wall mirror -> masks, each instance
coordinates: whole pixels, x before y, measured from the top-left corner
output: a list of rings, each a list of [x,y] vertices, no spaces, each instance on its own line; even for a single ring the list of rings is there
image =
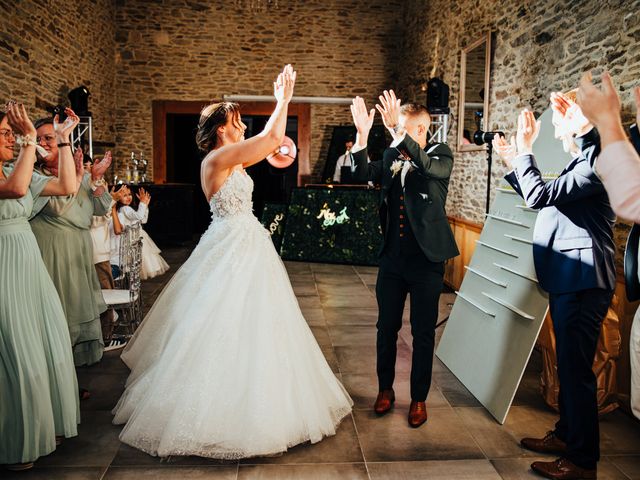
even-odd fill
[[[478,146],[473,143],[473,133],[480,128],[484,130],[489,126],[489,113],[488,109],[491,53],[491,32],[487,32],[461,51],[461,63],[459,89],[458,135],[457,142],[459,151],[471,151],[484,150],[485,146]]]

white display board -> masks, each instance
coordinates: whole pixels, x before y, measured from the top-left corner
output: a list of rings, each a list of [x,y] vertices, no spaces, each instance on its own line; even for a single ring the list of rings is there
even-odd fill
[[[548,298],[537,282],[532,253],[532,237],[537,211],[527,208],[522,199],[505,180],[498,189],[478,241],[438,347],[436,354],[461,382],[500,423],[504,423],[547,312]],[[562,148],[561,142],[555,139],[550,109],[543,114],[541,131],[533,149],[536,161],[546,181],[555,178],[571,158]],[[494,162],[501,162],[496,156]]]

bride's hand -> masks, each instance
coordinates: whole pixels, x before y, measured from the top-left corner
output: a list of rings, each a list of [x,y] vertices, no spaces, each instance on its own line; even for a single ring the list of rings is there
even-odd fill
[[[278,76],[274,84],[274,96],[278,102],[284,102],[289,103],[292,97],[297,73],[294,71],[292,66],[289,63]]]

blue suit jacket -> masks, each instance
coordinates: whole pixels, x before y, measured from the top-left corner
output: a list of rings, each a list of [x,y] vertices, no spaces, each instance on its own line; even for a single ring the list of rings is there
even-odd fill
[[[567,293],[593,288],[614,290],[616,276],[614,263],[615,247],[613,237],[614,213],[611,208],[605,189],[594,170],[594,162],[600,151],[599,134],[594,129],[577,140],[582,152],[569,163],[554,181],[544,182],[533,155],[522,155],[513,161],[514,170],[504,177],[524,199],[528,207],[540,210],[535,224],[533,238],[533,249],[535,268],[541,287],[549,293]]]

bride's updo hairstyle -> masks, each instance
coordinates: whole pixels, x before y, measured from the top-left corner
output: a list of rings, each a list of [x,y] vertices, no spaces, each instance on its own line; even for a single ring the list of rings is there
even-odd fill
[[[239,117],[240,113],[239,104],[232,102],[221,102],[208,105],[202,110],[198,124],[195,140],[199,150],[205,155],[217,146],[218,140],[217,129],[226,124],[230,117]]]

